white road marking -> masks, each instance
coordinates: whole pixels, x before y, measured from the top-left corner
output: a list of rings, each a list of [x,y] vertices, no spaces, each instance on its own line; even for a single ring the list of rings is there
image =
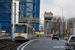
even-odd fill
[[[24,43],[18,47],[17,50],[19,50],[22,46],[26,44],[27,43]]]
[[[66,43],[65,39],[64,41],[63,39],[62,41]]]
[[[41,41],[40,43],[42,43]]]
[[[65,46],[53,46],[53,48],[65,48]]]
[[[21,48],[21,50],[24,50],[24,49],[29,44],[34,41],[34,40],[31,40],[32,41],[26,42],[19,46],[17,49],[17,50],[20,50],[20,48]],[[35,39],[35,40],[38,40],[38,39]],[[22,48],[21,47],[22,47]]]
[[[29,41],[26,45],[21,48],[21,50],[25,50],[23,49],[30,43]]]

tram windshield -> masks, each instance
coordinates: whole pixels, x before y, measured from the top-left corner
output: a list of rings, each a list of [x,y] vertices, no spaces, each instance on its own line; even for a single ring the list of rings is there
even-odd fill
[[[15,33],[26,33],[26,29],[25,31],[26,27],[24,26],[15,26]]]

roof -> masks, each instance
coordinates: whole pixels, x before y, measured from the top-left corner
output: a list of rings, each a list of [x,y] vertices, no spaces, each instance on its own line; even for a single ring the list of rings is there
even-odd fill
[[[69,36],[75,37],[75,35],[71,35]]]
[[[54,14],[51,12],[45,12],[45,14]]]

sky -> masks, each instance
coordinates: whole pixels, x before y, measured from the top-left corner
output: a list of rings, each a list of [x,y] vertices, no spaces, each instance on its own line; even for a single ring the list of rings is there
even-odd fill
[[[62,16],[62,8],[63,10],[63,15],[65,19],[68,19],[72,17],[75,17],[75,0],[40,0],[40,19],[43,20],[44,20],[44,15],[45,11],[48,12],[50,12],[50,10],[53,14],[53,16]]]

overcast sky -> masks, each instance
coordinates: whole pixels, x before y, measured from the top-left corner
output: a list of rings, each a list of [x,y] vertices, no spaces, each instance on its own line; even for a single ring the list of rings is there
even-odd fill
[[[62,8],[63,8],[63,15],[65,19],[67,19],[72,17],[75,17],[75,0],[40,0],[40,16],[42,21],[44,16],[44,13],[46,11],[46,12],[50,12],[51,11],[54,14],[54,16],[62,16]],[[61,7],[63,7],[61,8]]]

